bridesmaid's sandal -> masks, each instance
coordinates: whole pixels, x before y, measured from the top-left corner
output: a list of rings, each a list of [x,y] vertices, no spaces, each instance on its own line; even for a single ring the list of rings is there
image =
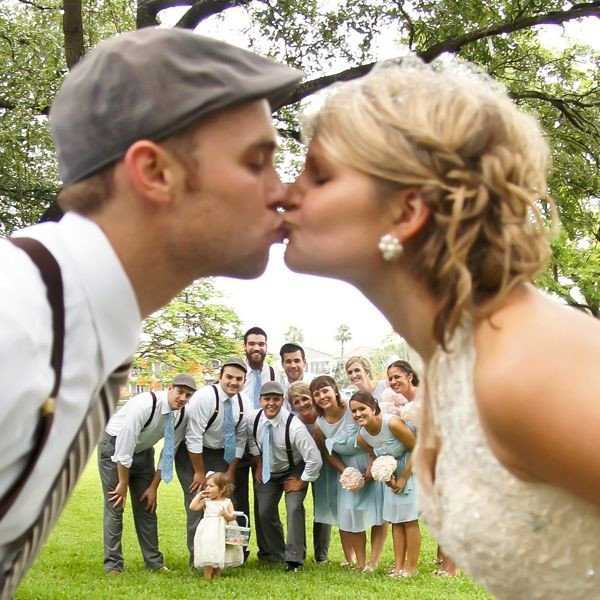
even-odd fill
[[[401,570],[392,569],[388,574],[389,577],[394,578],[400,578],[405,577],[405,571]]]

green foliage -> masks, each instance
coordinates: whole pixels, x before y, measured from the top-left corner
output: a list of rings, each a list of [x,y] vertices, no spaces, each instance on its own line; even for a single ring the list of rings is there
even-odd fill
[[[373,375],[374,379],[385,379],[387,366],[394,360],[401,359],[410,361],[410,350],[404,339],[395,333],[391,333],[381,341],[378,348],[368,356],[373,368]]]
[[[145,320],[143,326],[142,339],[134,363],[135,375],[138,381],[151,381],[157,374],[157,365],[160,365],[160,380],[169,381],[176,373],[187,372],[198,372],[233,354],[239,353],[241,335],[239,318],[234,311],[218,302],[219,294],[211,280],[199,280],[181,292],[166,306]]]
[[[329,564],[317,567],[312,560],[312,501],[310,491],[306,500],[308,556],[304,570],[293,575],[284,572],[281,565],[269,566],[256,560],[255,534],[251,539],[251,558],[244,567],[228,570],[215,582],[209,583],[187,567],[185,518],[181,488],[176,480],[159,488],[158,513],[160,546],[171,572],[152,573],[145,570],[135,535],[130,506],[125,509],[123,547],[126,569],[121,576],[105,576],[102,569],[102,493],[96,465],[92,459],[43,551],[16,593],[16,600],[48,599],[55,600],[106,600],[113,597],[122,600],[206,599],[225,600],[306,600],[314,598],[325,600],[380,600],[388,598],[401,598],[405,600],[491,600],[491,596],[466,577],[442,578],[433,576],[436,545],[423,527],[424,537],[418,576],[413,579],[400,581],[389,578],[385,572],[393,557],[391,534],[389,533],[379,570],[367,575],[341,568],[342,553],[337,532],[333,531]],[[283,499],[279,513],[285,518]]]
[[[343,363],[344,353],[344,344],[352,339],[352,334],[350,328],[347,324],[340,324],[336,331],[335,340],[340,343],[340,358]]]
[[[569,12],[592,7],[592,3],[566,3],[562,0],[368,0],[362,1],[271,0],[251,2],[240,1],[237,11],[245,11],[249,24],[245,30],[253,48],[304,70],[308,82],[371,62],[395,48],[398,55],[408,50],[429,58],[450,52],[475,63],[505,84],[515,101],[540,119],[551,146],[554,168],[550,181],[550,194],[556,199],[564,231],[554,244],[553,264],[539,282],[570,302],[576,286],[585,304],[597,312],[600,296],[594,281],[597,276],[600,231],[597,206],[600,190],[600,53],[580,43],[570,43],[559,49],[546,47],[532,20],[557,25],[570,20]],[[54,197],[58,186],[55,163],[45,115],[65,72],[59,0],[37,0],[39,4],[54,10],[41,10],[30,3],[11,0],[0,5],[0,216],[0,234],[35,221]],[[131,0],[83,0],[84,45],[89,48],[108,35],[134,27],[136,3]],[[284,138],[277,162],[286,180],[291,180],[301,167],[303,150],[299,140],[298,111],[305,102],[280,109],[276,123]],[[229,23],[225,7],[212,18],[223,29]],[[154,0],[150,5],[174,6],[172,0]],[[311,91],[321,88],[313,84]]]
[[[0,234],[8,234],[17,229],[36,221],[55,196],[58,186],[53,147],[48,130],[46,113],[65,72],[59,11],[31,11],[20,5],[0,4],[0,87]]]
[[[296,343],[302,345],[304,341],[304,337],[303,330],[300,328],[292,325],[291,324],[284,335],[285,342]]]

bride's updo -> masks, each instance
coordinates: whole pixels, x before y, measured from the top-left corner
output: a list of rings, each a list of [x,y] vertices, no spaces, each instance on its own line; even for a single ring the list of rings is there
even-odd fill
[[[546,174],[549,161],[549,149],[537,121],[514,104],[500,85],[468,64],[455,61],[428,65],[411,58],[378,66],[365,77],[334,87],[319,111],[305,121],[305,138],[316,138],[329,158],[373,177],[381,188],[383,198],[398,188],[416,188],[431,210],[431,217],[419,233],[405,243],[405,264],[424,282],[440,303],[434,324],[434,336],[444,346],[467,310],[477,317],[489,315],[517,284],[531,280],[544,266],[549,255],[548,230],[546,225],[555,222],[555,206],[547,194]]]

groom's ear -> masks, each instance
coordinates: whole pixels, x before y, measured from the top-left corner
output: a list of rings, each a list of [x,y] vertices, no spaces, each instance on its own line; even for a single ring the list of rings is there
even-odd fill
[[[393,227],[393,231],[400,241],[404,243],[420,232],[429,219],[431,211],[424,198],[420,190],[413,188],[409,188],[396,192],[393,198],[389,199]]]

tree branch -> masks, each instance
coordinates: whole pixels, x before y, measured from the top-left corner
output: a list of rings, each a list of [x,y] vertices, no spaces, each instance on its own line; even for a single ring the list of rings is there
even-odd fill
[[[81,0],[63,0],[63,29],[65,45],[65,57],[68,68],[71,69],[83,56],[85,52],[83,38],[82,9]]]
[[[591,16],[600,17],[600,0],[591,3],[574,5],[567,11],[553,11],[544,14],[519,18],[493,26],[475,31],[453,39],[445,40],[417,54],[426,62],[430,62],[445,52],[455,53],[466,45],[482,39],[502,34],[510,33],[540,25],[559,25],[568,21]]]
[[[40,5],[35,2],[31,0],[18,0],[20,3],[28,5],[40,10],[50,11],[59,9],[59,7],[57,6],[46,6]]]
[[[410,16],[404,7],[404,0],[400,0],[396,2],[398,9],[400,13],[403,17],[407,25],[409,33],[408,46],[412,51],[414,42],[415,32],[415,27],[413,22]]]
[[[275,110],[284,106],[295,103],[317,92],[331,84],[336,82],[352,80],[368,73],[376,63],[372,62],[367,64],[360,65],[335,74],[321,77],[304,83],[298,86],[294,94],[290,97],[280,106],[273,107]]]
[[[574,128],[587,132],[598,129],[596,123],[582,115],[576,108],[583,109],[600,105],[600,103],[588,103],[582,102],[580,97],[573,95],[569,97],[560,98],[552,96],[540,91],[534,90],[526,90],[528,91],[514,92],[509,93],[512,98],[516,100],[521,99],[538,99],[549,103],[560,111],[560,112]]]
[[[253,0],[197,0],[178,22],[175,27],[194,29],[199,23],[213,15],[218,14],[228,9],[249,4]]]
[[[209,17],[222,12],[230,8],[249,4],[253,0],[139,0],[138,5],[136,21],[137,29],[145,27],[159,25],[157,15],[162,10],[178,6],[189,6],[191,7],[183,16],[176,25],[177,27],[193,29],[201,22]]]
[[[564,11],[554,11],[536,16],[524,17],[472,32],[456,38],[445,40],[417,53],[425,62],[430,62],[445,52],[454,53],[466,45],[485,38],[507,33],[511,33],[538,25],[551,24],[560,24],[572,20],[591,16],[600,17],[600,0],[589,3],[573,5],[571,9]],[[301,84],[296,91],[282,106],[295,103],[335,82],[350,80],[364,75],[369,72],[375,63],[370,63],[350,68],[332,75],[318,78]]]

